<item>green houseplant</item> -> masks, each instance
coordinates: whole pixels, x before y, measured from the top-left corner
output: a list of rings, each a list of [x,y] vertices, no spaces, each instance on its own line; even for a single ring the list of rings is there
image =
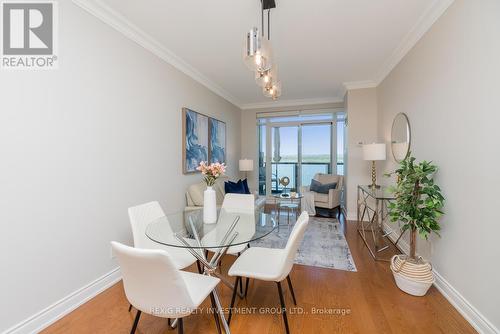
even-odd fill
[[[389,217],[392,222],[401,222],[403,233],[409,229],[410,235],[410,252],[409,257],[403,256],[394,256],[390,264],[397,284],[402,290],[414,295],[424,295],[434,280],[430,264],[424,262],[416,257],[416,237],[417,233],[427,240],[431,233],[439,234],[440,227],[439,222],[440,218],[443,214],[444,199],[439,186],[434,183],[434,176],[438,169],[436,165],[426,161],[416,163],[411,153],[400,164],[399,168],[387,175],[396,174],[398,183],[392,188],[396,199],[388,205]]]

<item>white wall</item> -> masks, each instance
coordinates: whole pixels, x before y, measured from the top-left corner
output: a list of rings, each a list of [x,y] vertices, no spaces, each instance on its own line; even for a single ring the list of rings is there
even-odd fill
[[[0,194],[2,231],[0,246],[0,332],[30,316],[115,268],[117,263],[110,258],[109,240],[132,242],[126,208],[146,201],[159,200],[166,212],[180,210],[184,204],[184,191],[188,184],[200,180],[200,175],[184,176],[181,169],[181,107],[188,107],[227,122],[228,172],[235,176],[241,147],[240,138],[241,111],[234,106],[140,47],[94,17],[68,1],[59,1],[59,23],[60,69],[52,71],[0,72]]]
[[[347,91],[346,106],[348,120],[347,133],[347,177],[346,182],[347,214],[349,220],[356,220],[357,204],[357,186],[371,184],[371,162],[363,160],[361,143],[369,143],[378,142],[377,119],[377,96],[375,88],[360,89]],[[378,172],[379,178],[382,178],[383,171],[379,168]]]
[[[494,332],[493,325],[500,329],[500,314],[498,307],[500,275],[498,237],[498,216],[500,175],[497,168],[500,164],[499,147],[500,102],[498,97],[500,72],[500,2],[496,0],[467,1],[457,0],[383,82],[378,88],[379,130],[382,137],[389,143],[392,120],[396,113],[404,112],[410,117],[413,155],[419,160],[433,160],[440,168],[436,180],[443,190],[446,200],[445,215],[442,221],[442,238],[433,238],[431,243],[420,243],[418,252],[430,255],[435,270],[485,318],[476,320],[485,332]],[[386,169],[393,169],[394,161],[387,161]],[[430,244],[433,249],[423,249]]]

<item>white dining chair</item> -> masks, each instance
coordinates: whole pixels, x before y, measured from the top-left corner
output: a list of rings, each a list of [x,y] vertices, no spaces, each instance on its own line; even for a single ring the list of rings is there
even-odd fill
[[[224,199],[221,208],[222,209],[229,213],[234,213],[255,214],[255,199],[254,195],[250,194],[241,194],[229,193],[224,196]],[[243,244],[241,245],[232,246],[227,249],[226,254],[238,256],[248,247],[249,249],[250,245],[248,244]],[[243,285],[241,281],[239,282],[240,292],[243,293]],[[243,219],[238,223],[246,223]],[[222,260],[219,265],[222,266]],[[249,223],[255,223],[253,222],[246,222]]]
[[[224,199],[221,207],[227,211],[230,212],[255,213],[255,199],[254,195],[250,194],[241,194],[229,193],[224,196]]]
[[[221,280],[219,278],[178,270],[170,255],[165,250],[140,249],[126,246],[117,242],[111,242],[112,248],[120,266],[125,293],[129,302],[138,310],[131,330],[131,334],[135,333],[142,312],[159,317],[171,319],[176,317],[178,333],[183,333],[183,318],[189,315],[198,308],[210,294],[212,302],[212,308],[218,332],[221,332],[213,291]]]
[[[198,272],[201,272],[201,268],[199,263],[196,258],[185,249],[183,248],[171,247],[157,243],[148,238],[146,234],[146,229],[149,223],[166,215],[157,201],[153,201],[128,208],[128,213],[131,226],[134,244],[134,247],[142,249],[161,249],[167,251],[171,257],[177,269],[184,269],[197,262]],[[130,312],[132,308],[132,303],[127,310]]]
[[[300,216],[295,224],[284,249],[277,249],[254,247],[248,249],[238,257],[229,270],[228,275],[236,277],[229,313],[228,325],[231,319],[232,313],[231,311],[234,305],[238,285],[241,281],[242,277],[249,279],[255,279],[276,282],[278,290],[286,333],[289,334],[289,329],[286,312],[286,308],[281,285],[281,281],[287,279],[289,288],[295,305],[296,305],[296,300],[291,280],[289,275],[292,269],[295,257],[298,249],[303,239],[306,228],[309,220],[309,216],[307,212],[303,212]],[[246,291],[249,289],[247,285]]]
[[[253,195],[249,194],[236,194],[230,193],[225,195],[221,208],[227,212],[234,213],[255,214],[255,199]],[[239,255],[248,245],[243,244],[229,247],[226,253],[233,255]],[[251,221],[246,223],[252,223]]]
[[[128,208],[128,212],[134,241],[134,247],[144,249],[162,249],[167,251],[171,257],[177,269],[183,269],[188,267],[197,261],[195,257],[184,248],[166,246],[155,242],[148,238],[146,234],[146,229],[149,223],[166,215],[157,201],[151,202]]]

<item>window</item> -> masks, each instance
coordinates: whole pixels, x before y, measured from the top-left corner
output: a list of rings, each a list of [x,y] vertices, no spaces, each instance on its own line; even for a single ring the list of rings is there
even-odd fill
[[[259,114],[257,120],[259,143],[259,194],[267,195],[291,191],[300,191],[300,186],[308,186],[316,173],[331,173],[344,174],[345,134],[345,113],[338,111],[326,110],[328,111],[302,113],[298,112],[292,113],[279,113]],[[279,182],[285,176],[291,180],[287,187]]]

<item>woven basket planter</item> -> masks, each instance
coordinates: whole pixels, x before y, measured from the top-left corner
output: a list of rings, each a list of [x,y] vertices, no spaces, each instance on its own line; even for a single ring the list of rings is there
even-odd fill
[[[394,277],[397,286],[403,291],[411,295],[417,296],[421,296],[425,295],[430,287],[434,282],[434,276],[432,270],[432,266],[428,263],[420,260],[415,263],[413,261],[409,261],[407,255],[394,255],[391,259],[390,267]]]

